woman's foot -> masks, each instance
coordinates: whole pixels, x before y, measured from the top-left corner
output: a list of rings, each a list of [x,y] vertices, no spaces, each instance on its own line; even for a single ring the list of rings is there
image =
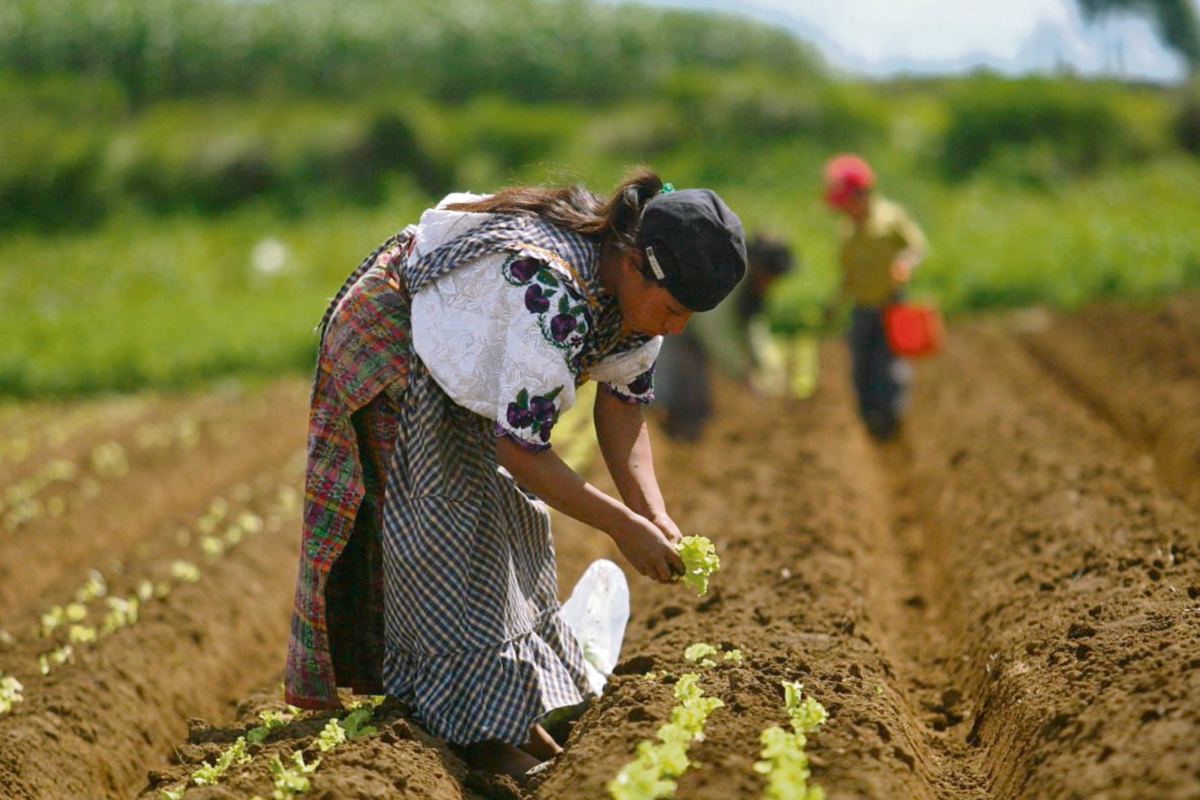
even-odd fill
[[[562,748],[548,732],[539,725],[535,724],[530,730],[530,736],[528,741],[519,748],[539,760],[544,762],[554,758],[562,752]]]

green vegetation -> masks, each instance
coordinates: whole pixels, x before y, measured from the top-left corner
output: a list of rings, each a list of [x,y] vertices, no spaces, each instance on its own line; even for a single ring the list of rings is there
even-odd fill
[[[238,737],[232,745],[221,750],[213,762],[205,761],[192,771],[184,784],[159,789],[159,794],[166,800],[182,800],[190,783],[199,786],[215,786],[223,782],[231,768],[245,766],[251,762],[259,750],[249,751],[247,745],[261,745],[268,737],[270,732],[284,728],[287,723],[302,713],[298,708],[288,705],[286,712],[270,710],[259,711],[259,717],[265,724],[248,729],[245,736]],[[348,713],[342,717],[331,717],[312,741],[322,754],[345,744],[351,738],[376,734],[377,728],[369,724],[377,707],[384,699],[380,696],[372,696],[363,701],[352,702]],[[319,756],[306,763],[302,750],[292,750],[286,758],[279,753],[272,754],[267,763],[274,787],[272,798],[281,800],[310,792],[312,788],[309,776],[317,770],[321,763]],[[285,760],[291,763],[291,767],[285,765]]]
[[[440,101],[456,103],[473,96],[495,94],[522,100],[544,99],[597,103],[632,97],[654,98],[678,68],[723,69],[757,63],[799,79],[814,73],[814,59],[785,32],[726,16],[718,21],[693,13],[618,8],[602,3],[541,0],[410,0],[400,4],[361,0],[98,0],[10,0],[0,12],[0,67],[28,74],[51,74],[65,69],[109,78],[121,86],[131,105],[139,108],[162,98],[248,92],[303,96],[373,95],[386,88],[408,87]]]
[[[830,75],[808,47],[780,31],[728,17],[572,0],[441,0],[388,5],[361,0],[12,0],[0,12],[0,225],[0,395],[38,396],[182,387],[229,376],[248,378],[311,370],[316,343],[312,328],[344,277],[363,256],[448,190],[488,191],[513,182],[580,182],[605,193],[631,163],[648,163],[678,187],[708,185],[723,193],[751,230],[773,231],[792,245],[802,266],[771,298],[770,317],[777,332],[812,332],[834,283],[834,216],[820,203],[820,166],[833,152],[856,149],[876,167],[882,191],[904,204],[930,235],[931,255],[915,276],[914,293],[935,298],[951,314],[1036,302],[1071,308],[1102,297],[1147,299],[1200,284],[1200,144],[1196,91],[1062,77],[1011,80],[989,75],[867,83]]]
[[[656,800],[673,797],[677,786],[676,780],[693,764],[686,754],[693,741],[702,739],[706,719],[711,712],[725,705],[721,698],[705,697],[698,685],[699,676],[693,672],[681,675],[675,687],[674,694],[677,702],[670,711],[670,721],[659,728],[655,740],[644,740],[637,745],[635,759],[625,765],[607,785],[607,791],[614,800]]]
[[[272,756],[268,764],[270,773],[275,787],[272,795],[275,800],[283,800],[311,791],[311,783],[308,775],[316,771],[321,762],[320,757],[306,763],[302,752],[298,750],[291,753],[292,768],[284,765],[279,755]]]
[[[192,772],[191,782],[198,786],[215,786],[232,766],[241,766],[250,762],[252,758],[246,751],[246,739],[240,736],[231,746],[222,750],[214,763],[204,763]]]
[[[829,718],[825,708],[811,696],[802,698],[802,685],[784,680],[785,702],[784,709],[790,719],[792,732],[776,726],[764,730],[760,735],[762,760],[755,763],[755,771],[767,776],[767,785],[763,795],[764,800],[823,800],[825,793],[820,787],[809,783],[811,772],[806,751],[807,737]]]
[[[685,571],[681,579],[682,583],[691,588],[701,597],[707,593],[709,577],[720,569],[720,560],[716,553],[714,544],[705,536],[684,536],[675,547],[684,565]]]
[[[11,712],[14,706],[23,702],[23,686],[19,680],[11,676],[5,676],[0,671],[0,715]]]

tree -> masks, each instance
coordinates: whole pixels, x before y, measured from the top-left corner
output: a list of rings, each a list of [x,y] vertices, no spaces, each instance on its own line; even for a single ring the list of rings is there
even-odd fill
[[[1103,15],[1119,11],[1126,11],[1150,17],[1156,22],[1159,34],[1165,44],[1184,57],[1193,73],[1200,71],[1200,23],[1192,0],[1077,0],[1085,18],[1091,21]]]

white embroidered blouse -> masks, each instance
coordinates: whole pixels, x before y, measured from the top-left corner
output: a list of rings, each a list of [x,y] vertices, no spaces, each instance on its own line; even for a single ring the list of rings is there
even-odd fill
[[[630,402],[650,402],[653,397],[652,369],[663,339],[655,337],[635,348],[604,357],[584,371],[578,357],[578,336],[569,336],[578,326],[580,306],[572,300],[600,292],[598,277],[575,274],[553,259],[538,260],[505,253],[485,255],[451,270],[422,287],[412,299],[412,341],[414,349],[440,387],[458,404],[495,422],[497,435],[509,435],[531,450],[550,447],[550,432],[559,415],[574,404],[576,388],[590,378],[599,381],[618,397]],[[420,217],[411,259],[417,259],[489,219],[489,214],[445,210],[447,204],[480,199],[477,195],[451,194]]]

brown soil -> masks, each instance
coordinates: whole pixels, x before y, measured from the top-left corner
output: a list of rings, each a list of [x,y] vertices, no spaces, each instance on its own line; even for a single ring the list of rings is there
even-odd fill
[[[681,528],[713,538],[724,563],[705,598],[630,576],[634,607],[617,676],[571,731],[566,751],[530,789],[468,769],[457,755],[388,702],[374,714],[379,731],[320,754],[313,741],[329,715],[303,714],[272,733],[214,786],[189,786],[186,799],[270,797],[269,757],[300,749],[321,760],[309,796],[321,798],[606,798],[605,784],[666,719],[687,645],[700,641],[743,652],[745,661],[698,668],[705,693],[721,697],[676,794],[689,800],[757,798],[765,782],[753,769],[763,728],[783,724],[781,680],[798,681],[829,710],[830,718],[808,741],[815,779],[832,798],[1200,798],[1200,294],[1149,307],[1101,306],[1070,316],[1030,310],[954,324],[943,354],[918,364],[912,413],[900,440],[882,447],[869,441],[853,414],[841,343],[824,346],[819,391],[807,400],[754,397],[721,385],[717,419],[695,445],[655,438],[658,475]],[[23,682],[25,699],[0,720],[0,798],[159,798],[259,721],[258,711],[283,709],[279,686],[294,577],[306,402],[304,382],[290,380],[261,391],[221,390],[190,398],[137,397],[62,406],[0,405],[0,671]],[[71,600],[93,569],[105,576],[109,596],[129,597],[146,579],[171,591],[141,604],[139,621],[91,643],[75,643],[71,660],[40,675],[37,658],[66,642],[65,626],[39,637],[40,615]],[[620,558],[602,534],[559,519],[556,533],[564,595],[593,558]],[[171,567],[182,559],[200,568],[200,581],[188,584]],[[203,552],[206,534],[225,543],[221,556]],[[87,622],[96,623],[106,609],[91,600]]]

